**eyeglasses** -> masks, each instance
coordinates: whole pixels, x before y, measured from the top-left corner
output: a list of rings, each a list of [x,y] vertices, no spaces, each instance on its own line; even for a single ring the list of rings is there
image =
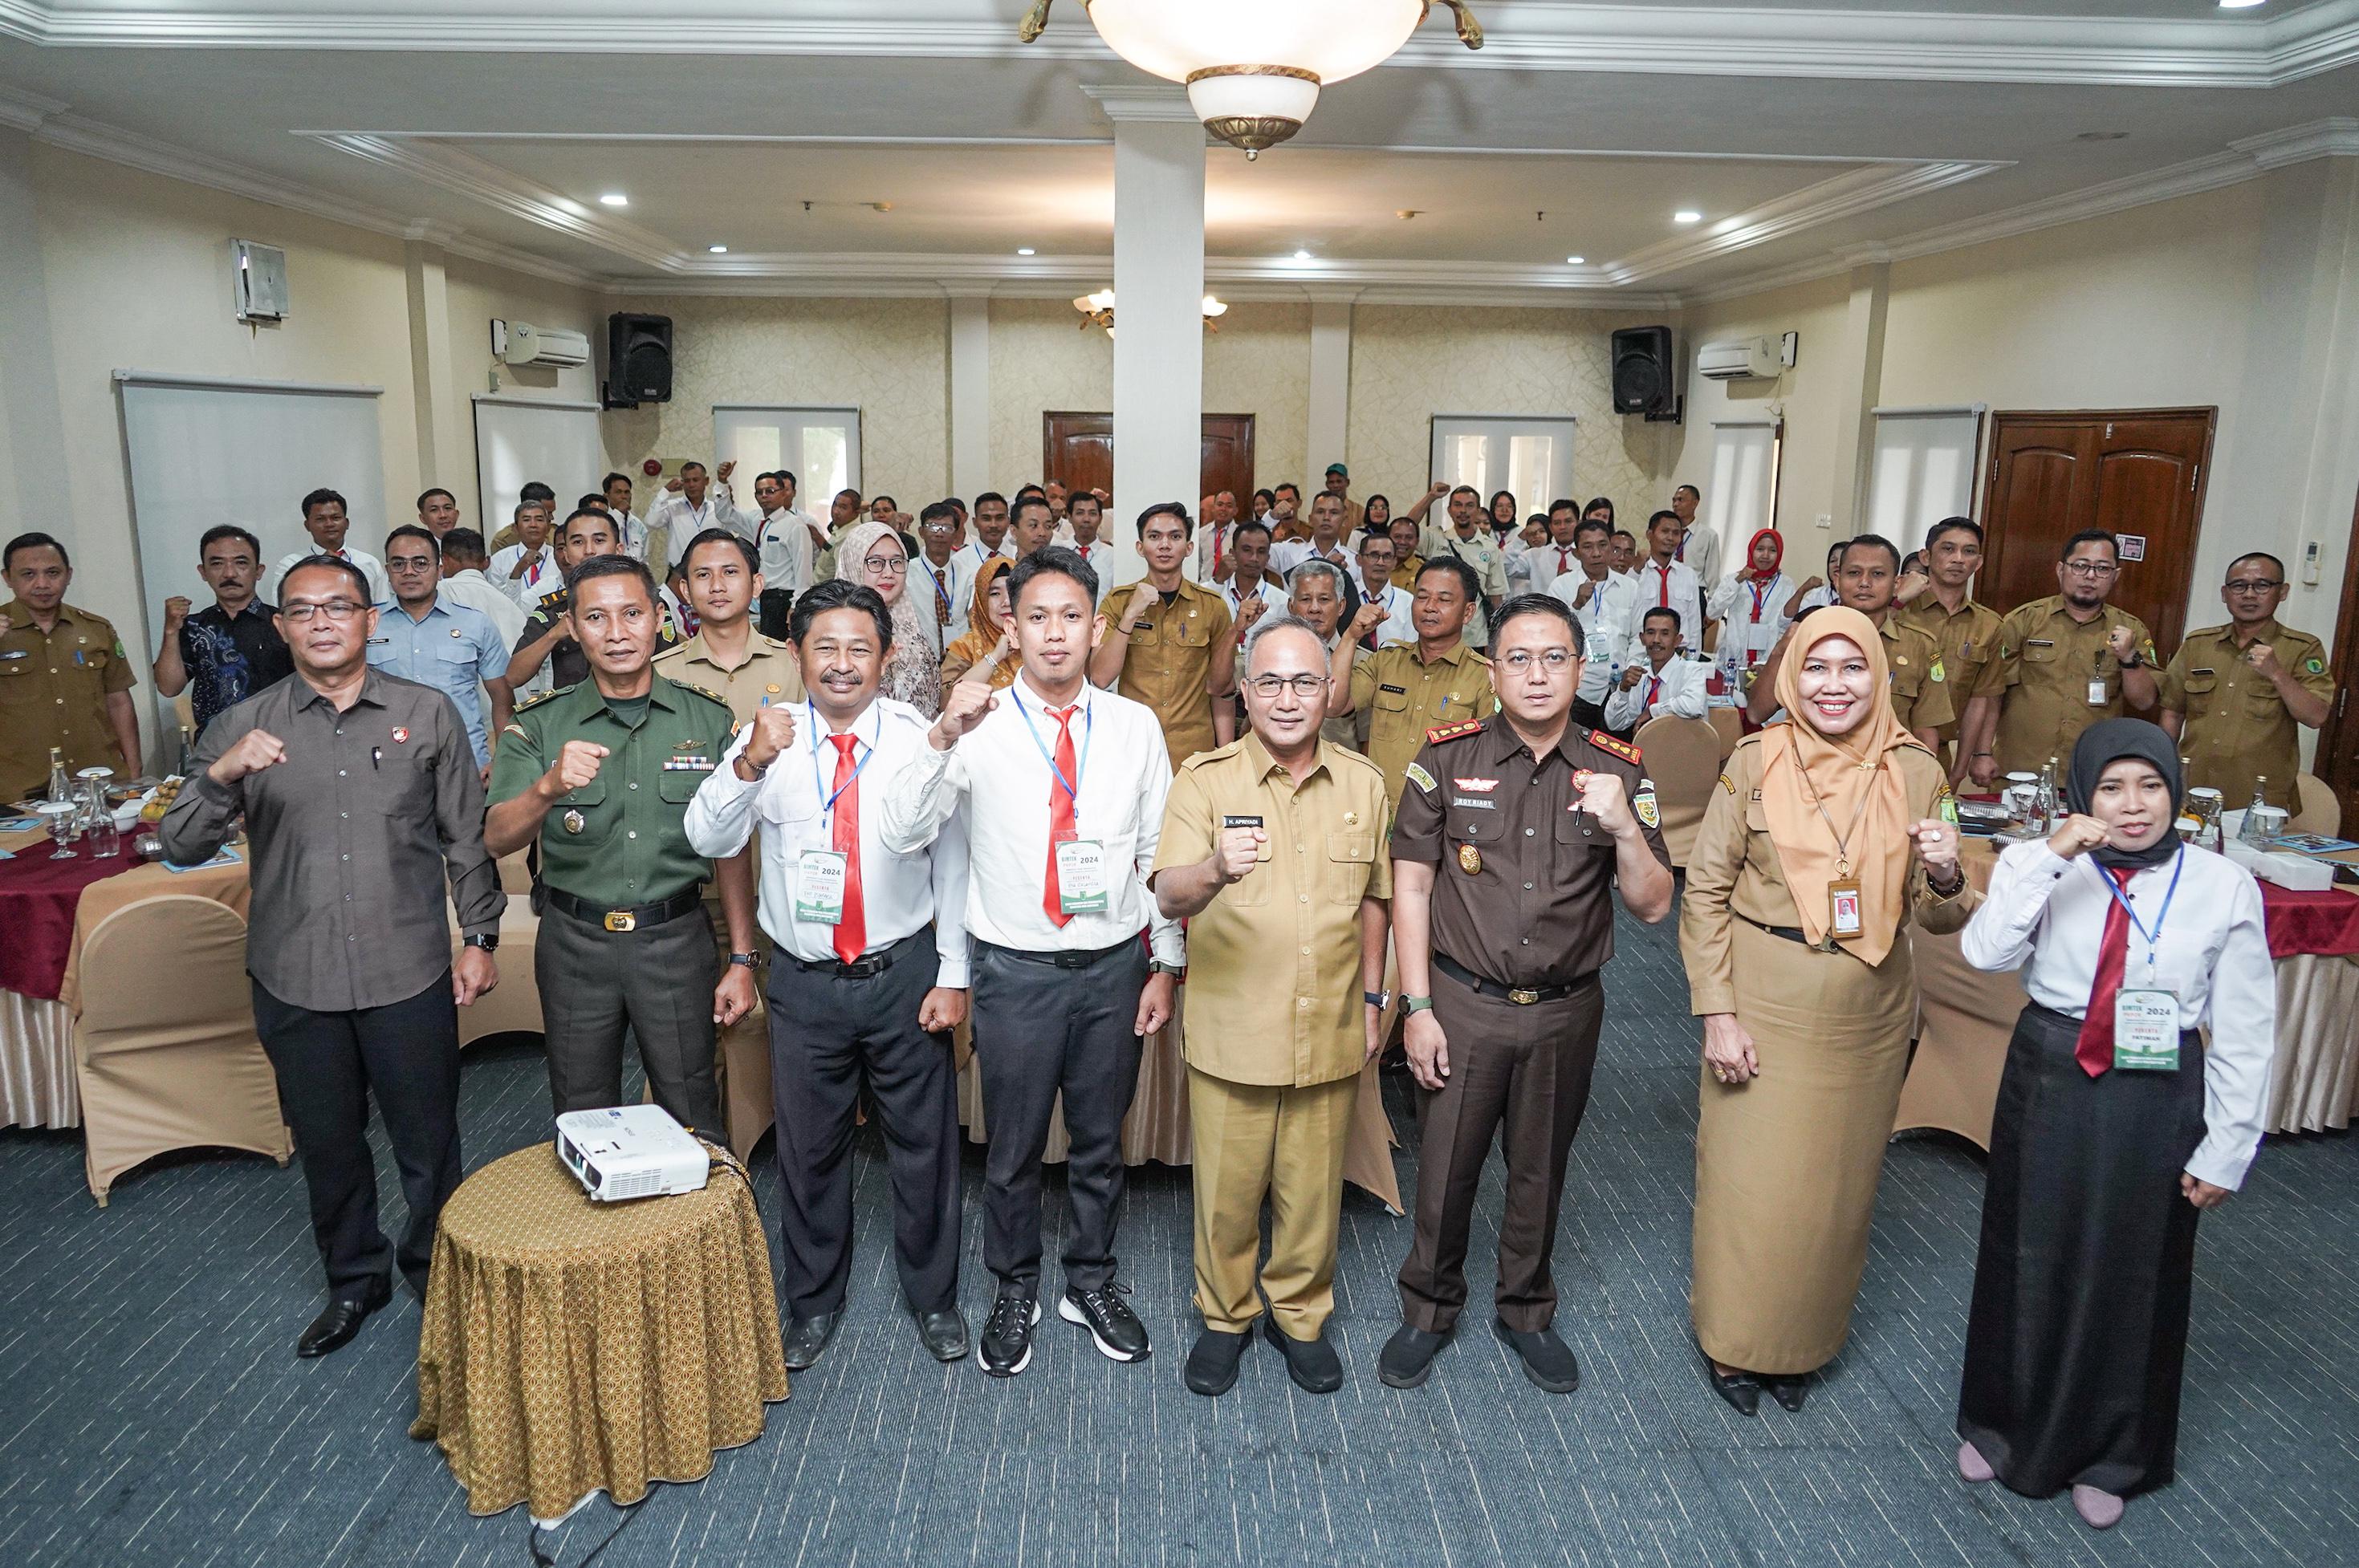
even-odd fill
[[[904,573],[908,569],[906,557],[886,557],[872,556],[865,558],[863,565],[869,573],[880,575],[896,575]]]
[[[1274,699],[1283,691],[1289,689],[1299,697],[1307,699],[1317,697],[1331,683],[1328,676],[1310,674],[1302,674],[1290,676],[1269,675],[1249,677],[1245,684],[1263,698]]]
[[[324,613],[332,623],[347,623],[368,607],[349,600],[340,599],[321,603],[306,601],[283,604],[279,610],[280,615],[292,623],[301,625],[309,624],[317,613]]]
[[[2281,582],[2269,579],[2233,579],[2223,583],[2224,590],[2234,593],[2262,593],[2271,591],[2283,586]]]
[[[1563,672],[1575,661],[1572,653],[1563,649],[1552,649],[1537,655],[1521,650],[1506,655],[1495,662],[1516,675],[1527,675],[1537,665],[1551,676]]]
[[[2073,560],[2062,563],[2066,570],[2076,575],[2092,578],[2102,578],[2114,575],[2118,569],[2117,564],[2106,561]]]

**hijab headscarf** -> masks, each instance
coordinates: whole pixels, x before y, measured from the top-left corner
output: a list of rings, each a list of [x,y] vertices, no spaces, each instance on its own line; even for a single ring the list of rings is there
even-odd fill
[[[1837,605],[1812,613],[1804,638],[1780,663],[1774,688],[1789,721],[1765,730],[1761,797],[1784,881],[1793,895],[1803,931],[1814,944],[1824,942],[1832,917],[1829,883],[1847,874],[1860,884],[1862,931],[1857,937],[1841,939],[1844,948],[1871,965],[1881,964],[1897,939],[1913,853],[1910,806],[1896,760],[1902,750],[1925,748],[1899,724],[1891,706],[1888,664],[1879,631],[1864,613]],[[1870,668],[1868,712],[1854,729],[1841,736],[1828,736],[1813,727],[1813,712],[1799,693],[1800,668],[1812,650],[1832,638],[1845,638],[1861,649]]]
[[[970,631],[945,649],[944,667],[957,659],[962,671],[970,671],[991,657],[1004,634],[1004,624],[994,619],[990,600],[990,589],[1014,568],[1014,561],[996,555],[990,557],[977,576],[970,608]],[[1012,658],[1003,662],[995,672],[991,683],[995,690],[1012,685],[1021,667],[1019,660]]]
[[[1767,538],[1777,546],[1777,555],[1772,568],[1773,572],[1782,569],[1783,538],[1774,527],[1765,527],[1757,531],[1747,543],[1743,564],[1748,568],[1753,565],[1752,557],[1754,549],[1762,539]]]
[[[892,618],[893,637],[879,686],[882,695],[908,703],[929,717],[938,715],[940,708],[940,681],[925,611],[908,589],[908,572],[903,572],[897,586],[877,591],[885,598]],[[872,521],[856,525],[846,533],[837,549],[835,578],[857,583],[864,580],[864,561],[877,542],[887,537],[903,546],[900,534],[889,524]]]
[[[2104,720],[2083,730],[2073,747],[2067,780],[2067,804],[2073,813],[2091,816],[2095,789],[2105,770],[2116,760],[2134,759],[2151,764],[2165,781],[2170,795],[2170,817],[2174,823],[2182,806],[2185,791],[2176,745],[2165,731],[2147,720],[2122,718]],[[2180,848],[2175,830],[2168,826],[2154,843],[2140,850],[2124,850],[2104,844],[2090,851],[2091,857],[2104,867],[2146,869],[2168,863]]]

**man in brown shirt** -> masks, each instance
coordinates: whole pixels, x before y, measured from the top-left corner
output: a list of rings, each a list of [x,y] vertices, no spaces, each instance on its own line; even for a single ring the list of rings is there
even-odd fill
[[[364,574],[346,561],[311,557],[284,574],[277,619],[296,675],[226,709],[203,732],[191,776],[159,828],[166,852],[178,864],[201,863],[218,851],[242,813],[247,827],[253,892],[247,959],[256,1023],[300,1157],[331,1300],[297,1343],[306,1358],[339,1349],[389,1297],[388,1263],[423,1300],[439,1210],[460,1180],[458,1005],[467,1005],[497,984],[494,954],[506,898],[481,835],[484,797],[466,724],[443,693],[370,668],[364,653],[377,619]],[[370,1095],[387,1126],[409,1218],[397,1249],[376,1223],[375,1164],[365,1138]],[[454,964],[443,898],[446,879],[466,942]]]
[[[1408,770],[1391,838],[1397,946],[1409,1066],[1419,1086],[1422,1131],[1411,1250],[1398,1278],[1405,1322],[1381,1353],[1379,1377],[1392,1388],[1419,1387],[1453,1331],[1467,1294],[1464,1270],[1473,1202],[1495,1130],[1502,1135],[1506,1168],[1495,1330],[1540,1389],[1569,1393],[1579,1382],[1576,1360],[1550,1326],[1558,1301],[1549,1263],[1569,1150],[1585,1108],[1603,1008],[1598,972],[1613,955],[1613,887],[1635,916],[1652,925],[1669,912],[1673,884],[1653,789],[1636,748],[1569,721],[1583,663],[1573,613],[1551,595],[1514,596],[1500,607],[1492,668],[1502,712],[1487,720],[1434,730]]]
[[[1173,767],[1195,752],[1228,743],[1234,736],[1234,706],[1225,700],[1235,691],[1231,615],[1220,593],[1189,581],[1182,575],[1192,524],[1181,503],[1167,503],[1149,507],[1137,519],[1139,548],[1147,568],[1144,579],[1104,599],[1108,610],[1104,635],[1090,662],[1091,681],[1148,706],[1161,722]]]
[[[1922,631],[1933,639],[1957,719],[1936,730],[1943,744],[1955,742],[1955,754],[1944,752],[1953,787],[1964,781],[1975,752],[1987,752],[1996,723],[1999,697],[2005,687],[2005,671],[1998,656],[2001,615],[1972,596],[1972,583],[1983,561],[1983,529],[1966,517],[1949,517],[1935,524],[1928,535],[1925,551],[1927,572],[1893,616],[1905,626]],[[1896,603],[1908,589],[1896,591]]]
[[[1361,1069],[1378,1051],[1390,877],[1383,845],[1388,813],[1381,774],[1363,757],[1321,739],[1331,653],[1315,627],[1290,614],[1267,618],[1250,633],[1245,654],[1247,739],[1183,761],[1171,786],[1150,881],[1164,916],[1190,921],[1185,1034],[1193,1155],[1196,1301],[1206,1328],[1190,1355],[1184,1379],[1192,1391],[1213,1397],[1232,1388],[1256,1317],[1262,1315],[1255,1271],[1265,1197],[1273,1211],[1271,1254],[1258,1282],[1270,1303],[1264,1333],[1285,1355],[1291,1379],[1308,1392],[1331,1393],[1343,1384],[1343,1365],[1322,1333],[1332,1310],[1343,1161]]]
[[[73,575],[63,545],[44,533],[15,536],[5,546],[4,570],[12,596],[0,610],[0,802],[27,798],[42,789],[49,774],[49,751],[58,749],[70,776],[86,767],[109,766],[121,779],[137,772],[140,755],[136,713],[129,693],[136,679],[112,623],[63,601]]]
[[[1971,759],[1973,781],[1985,786],[2005,772],[2038,770],[2049,758],[2068,759],[2081,731],[2097,720],[2123,716],[2126,709],[2151,710],[2158,703],[2157,656],[2149,631],[2140,618],[2108,602],[2120,568],[2116,539],[2104,530],[2086,530],[2069,538],[2056,569],[2060,593],[2024,603],[2004,618],[1999,636],[2004,688],[1991,755]]]
[[[1330,692],[1329,718],[1353,716],[1364,752],[1383,771],[1391,797],[1399,799],[1406,770],[1429,730],[1486,717],[1496,708],[1490,663],[1463,641],[1478,594],[1478,580],[1471,566],[1447,556],[1425,562],[1416,580],[1411,613],[1417,642],[1384,648],[1354,665],[1348,685]]]

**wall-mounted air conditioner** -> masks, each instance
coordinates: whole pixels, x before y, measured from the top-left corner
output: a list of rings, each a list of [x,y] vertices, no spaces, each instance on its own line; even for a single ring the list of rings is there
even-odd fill
[[[1713,341],[1703,344],[1699,351],[1697,370],[1706,379],[1775,378],[1787,367],[1777,341],[1764,337],[1752,339]]]
[[[584,334],[568,330],[538,328],[527,323],[495,320],[491,322],[493,352],[508,365],[571,368],[587,364],[590,357],[590,342]]]

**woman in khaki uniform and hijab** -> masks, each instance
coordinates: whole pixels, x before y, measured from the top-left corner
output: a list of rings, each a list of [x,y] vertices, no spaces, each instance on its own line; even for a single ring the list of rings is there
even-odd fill
[[[1802,1407],[1809,1377],[1842,1349],[1866,1254],[1874,1196],[1905,1073],[1915,1000],[1914,974],[1903,929],[1912,916],[1930,932],[1959,930],[1976,902],[1958,864],[1958,838],[1941,762],[1901,727],[1893,712],[1883,639],[1863,614],[1839,606],[1812,612],[1775,680],[1787,719],[1743,741],[1730,756],[1691,853],[1681,912],[1680,943],[1704,1039],[1693,1234],[1692,1320],[1713,1391],[1743,1414],[1754,1415],[1763,1388],[1788,1411]]]

